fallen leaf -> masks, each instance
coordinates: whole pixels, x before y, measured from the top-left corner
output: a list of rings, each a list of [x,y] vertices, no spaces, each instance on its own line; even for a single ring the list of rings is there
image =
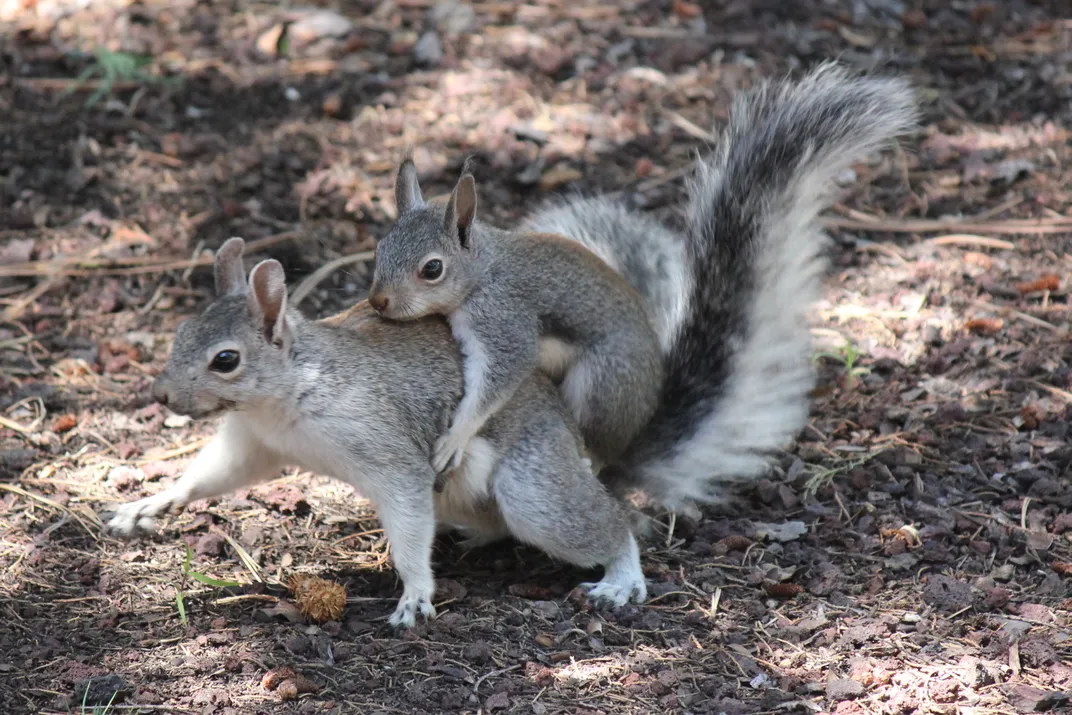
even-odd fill
[[[303,492],[294,484],[284,484],[257,488],[251,491],[250,497],[281,512],[297,512],[307,505]]]
[[[792,583],[768,583],[763,585],[767,594],[775,598],[784,599],[791,599],[803,592],[804,588],[798,584]]]
[[[1040,423],[1045,417],[1045,415],[1038,405],[1030,404],[1032,405],[1025,405],[1020,411],[1019,415],[1022,421],[1022,426],[1030,430],[1034,430],[1038,428]]]
[[[1039,292],[1050,291],[1057,291],[1060,287],[1060,277],[1054,274],[1046,274],[1033,281],[1021,283],[1016,285],[1016,290],[1023,295]]]
[[[731,535],[722,539],[715,544],[715,552],[727,553],[731,551],[743,551],[749,548],[754,542],[746,536],[740,535]]]
[[[436,587],[436,595],[445,600],[460,601],[466,597],[467,591],[466,587],[457,581],[450,579],[437,580]]]
[[[761,578],[767,582],[774,583],[781,583],[789,581],[799,571],[799,567],[792,566],[790,567],[781,567],[772,565],[762,570]]]
[[[1072,563],[1068,562],[1056,562],[1052,564],[1053,570],[1062,575],[1067,576],[1072,576]]]
[[[69,431],[77,425],[77,420],[74,414],[64,414],[57,418],[52,425],[52,431],[58,434],[61,434]]]
[[[880,540],[891,539],[898,540],[910,547],[917,547],[922,545],[918,529],[910,525],[905,525],[897,529],[889,528],[884,528],[880,530]]]
[[[1027,540],[1028,547],[1037,551],[1047,551],[1051,546],[1054,539],[1053,535],[1047,532],[1039,531],[1032,531],[1028,533]]]
[[[487,711],[501,710],[509,708],[511,703],[508,694],[505,692],[500,692],[492,695],[485,702],[485,707]]]
[[[296,605],[286,600],[280,600],[276,605],[261,609],[261,612],[270,617],[281,616],[285,618],[292,623],[299,623],[303,621],[302,613]]]
[[[964,326],[966,330],[973,333],[987,335],[995,334],[1001,330],[1004,325],[1004,321],[999,318],[978,318],[967,321]]]
[[[289,666],[281,666],[283,667],[274,668],[268,671],[262,678],[262,687],[267,690],[271,691],[276,689],[280,683],[286,680],[292,679],[296,676],[296,672]]]

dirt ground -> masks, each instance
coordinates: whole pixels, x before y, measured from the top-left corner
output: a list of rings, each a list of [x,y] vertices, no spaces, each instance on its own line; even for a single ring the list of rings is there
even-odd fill
[[[259,2],[0,0],[0,709],[5,713],[92,712],[166,713],[960,713],[1069,712],[1072,695],[1072,446],[1068,441],[1072,385],[1068,282],[1072,255],[1068,159],[1072,106],[1072,14],[1064,2],[907,0],[503,1],[458,5],[421,0],[341,0],[322,13]],[[400,592],[375,515],[365,502],[328,478],[298,475],[197,508],[165,524],[160,538],[124,544],[99,533],[98,509],[155,492],[175,478],[213,426],[179,420],[149,401],[148,386],[165,359],[173,329],[210,299],[209,251],[233,234],[255,242],[254,255],[278,257],[295,285],[329,261],[370,250],[390,222],[392,167],[412,144],[428,190],[446,189],[467,153],[481,158],[482,207],[502,224],[559,190],[613,191],[664,216],[675,212],[683,171],[740,87],[829,58],[908,74],[923,90],[927,118],[919,136],[843,178],[843,196],[828,218],[835,240],[834,264],[814,320],[820,376],[810,427],[733,510],[708,509],[700,522],[662,517],[642,556],[653,596],[646,605],[599,613],[570,592],[587,574],[510,543],[466,553],[446,539],[436,547],[439,619],[398,637],[384,622]],[[318,574],[346,585],[350,600],[340,620],[315,626],[294,613],[284,582],[294,573]],[[325,315],[362,297],[369,266],[352,260],[320,281],[301,305],[309,315]],[[145,54],[147,79],[123,76],[90,107],[100,77],[65,93],[84,68],[122,65],[120,52]],[[268,691],[261,678],[283,665],[301,674],[316,692]],[[190,569],[240,586],[211,587],[183,572],[187,544],[194,551]]]

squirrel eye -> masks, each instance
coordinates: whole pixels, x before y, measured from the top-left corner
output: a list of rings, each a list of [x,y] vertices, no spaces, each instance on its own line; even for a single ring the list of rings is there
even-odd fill
[[[234,371],[240,364],[240,357],[238,352],[233,350],[223,350],[215,355],[210,364],[209,369],[215,372],[224,373],[229,373]]]
[[[442,275],[443,269],[443,265],[441,260],[437,259],[432,259],[425,263],[420,272],[420,276],[422,279],[430,281],[438,279]]]

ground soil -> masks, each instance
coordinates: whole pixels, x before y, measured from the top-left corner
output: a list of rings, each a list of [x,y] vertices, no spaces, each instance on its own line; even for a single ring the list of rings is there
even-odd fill
[[[1068,281],[1072,260],[1068,128],[1072,122],[1072,21],[1064,2],[905,0],[479,2],[473,12],[424,0],[341,0],[331,15],[287,14],[272,2],[2,0],[0,8],[0,535],[0,709],[7,713],[100,712],[117,691],[111,712],[361,713],[1001,713],[1068,710],[1072,683],[1072,493],[1068,434],[1072,387]],[[374,512],[347,489],[323,477],[289,474],[275,484],[197,507],[165,524],[160,538],[125,544],[101,534],[96,515],[105,506],[155,492],[175,478],[214,425],[183,422],[151,403],[148,389],[176,326],[210,299],[209,253],[231,234],[261,242],[253,253],[281,259],[295,284],[329,260],[369,250],[392,220],[392,166],[413,145],[428,190],[446,189],[467,153],[480,158],[482,209],[504,224],[556,190],[612,191],[663,216],[675,213],[682,172],[741,87],[830,58],[907,74],[922,87],[927,116],[918,137],[844,176],[838,203],[827,217],[835,243],[833,265],[814,319],[820,377],[810,425],[765,480],[742,491],[733,510],[710,508],[701,520],[660,518],[642,554],[653,597],[643,606],[596,612],[570,590],[589,575],[509,543],[466,553],[448,539],[436,547],[439,619],[398,636],[384,622],[400,592]],[[346,586],[350,601],[339,620],[315,626],[290,609],[285,582],[292,573],[320,574]],[[147,74],[176,82],[123,79],[91,107],[92,84],[64,93],[98,48],[148,55]],[[362,297],[369,269],[358,261],[329,274],[300,306],[310,315],[325,315]],[[314,684],[314,693],[264,687],[263,676],[284,665]],[[194,551],[190,569],[240,586],[212,587],[183,574],[186,544]]]

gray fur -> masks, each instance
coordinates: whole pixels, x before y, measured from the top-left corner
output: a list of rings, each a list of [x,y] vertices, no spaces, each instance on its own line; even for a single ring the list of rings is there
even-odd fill
[[[348,481],[377,504],[405,590],[391,621],[404,626],[433,613],[430,553],[435,524],[463,529],[480,542],[512,535],[581,566],[603,565],[604,579],[589,586],[592,595],[614,603],[644,599],[645,589],[627,511],[594,476],[570,410],[547,378],[530,371],[467,446],[461,470],[435,495],[430,454],[463,393],[463,363],[445,321],[430,318],[399,323],[377,319],[365,303],[327,321],[309,322],[291,310],[266,333],[265,308],[274,292],[242,290],[221,295],[202,315],[183,324],[153,394],[178,412],[199,417],[228,413],[217,435],[176,484],[149,498],[123,505],[106,522],[108,529],[125,536],[152,527],[161,513],[276,476],[283,465],[294,464]],[[899,80],[855,79],[826,66],[799,84],[772,84],[739,101],[718,152],[703,160],[689,189],[688,230],[683,235],[599,199],[560,204],[532,217],[530,228],[554,228],[597,252],[642,295],[657,327],[669,367],[657,413],[626,453],[629,469],[614,464],[599,476],[616,490],[639,486],[667,505],[717,498],[719,485],[762,473],[765,453],[789,440],[805,422],[811,376],[806,311],[819,288],[823,239],[816,213],[828,203],[833,174],[910,127],[915,115],[908,86]],[[439,251],[445,207],[430,201],[423,209],[403,213],[396,230]],[[488,252],[476,265],[497,266],[495,248],[510,235],[482,226],[477,219],[472,250]],[[442,295],[399,295],[403,308],[451,307],[465,294],[449,284]],[[581,299],[615,316],[624,313],[618,288],[588,289]],[[208,370],[215,351],[241,350],[242,365],[226,376]],[[537,351],[568,362],[574,359],[569,342],[543,341]],[[237,251],[220,249],[216,276],[231,274]],[[566,262],[541,279],[576,281]],[[580,344],[585,337],[549,323],[542,328]],[[515,266],[532,246],[507,245]],[[572,327],[604,335],[598,324]],[[655,269],[643,262],[644,255],[657,256]]]
[[[500,231],[476,218],[476,189],[472,175],[462,176],[445,206],[432,202],[400,214],[398,221],[379,243],[370,302],[388,318],[406,320],[437,313],[447,316],[464,355],[465,395],[432,463],[442,470],[487,417],[502,406],[525,377],[541,363],[541,338],[556,340],[560,347],[551,373],[561,381],[561,392],[584,436],[586,446],[603,465],[617,460],[653,413],[664,373],[658,338],[639,294],[594,253],[556,235]],[[423,280],[419,273],[429,260],[442,261],[445,271],[434,280]],[[419,190],[411,187],[399,192],[407,195]]]
[[[417,169],[412,159],[407,157],[399,167],[395,185],[395,197],[398,213],[406,212],[420,208],[424,205],[424,201],[417,178]]]
[[[214,276],[216,293],[221,296],[232,292],[241,292],[245,286],[245,273],[242,262],[242,248],[244,244],[241,238],[231,238],[223,244],[217,252],[214,264]]]
[[[525,224],[531,228],[551,228],[582,243],[606,259],[643,295],[654,315],[667,356],[667,377],[655,415],[617,467],[600,475],[618,488],[642,488],[656,501],[675,509],[691,501],[718,501],[725,485],[765,473],[768,453],[786,445],[806,423],[813,379],[807,313],[817,296],[825,264],[821,255],[826,240],[817,214],[830,204],[836,174],[913,127],[917,114],[910,86],[902,79],[858,77],[827,63],[798,82],[769,82],[739,97],[715,152],[699,161],[695,177],[687,185],[686,230],[672,239],[658,222],[600,199],[565,203],[540,211]],[[656,272],[635,257],[658,256]],[[689,278],[677,281],[665,277],[683,274]]]
[[[549,379],[530,373],[498,415],[492,417],[474,441],[460,472],[439,495],[434,492],[430,453],[461,393],[461,360],[444,321],[435,318],[404,324],[380,320],[363,304],[329,320],[313,322],[286,308],[279,264],[266,260],[252,271],[248,290],[224,294],[178,329],[166,368],[154,384],[153,395],[177,413],[202,418],[225,414],[220,430],[177,483],[158,494],[123,506],[106,518],[107,529],[124,537],[153,528],[160,514],[278,476],[283,466],[292,465],[344,480],[376,504],[405,590],[390,623],[412,626],[417,614],[434,615],[431,552],[436,522],[486,537],[510,534],[582,567],[606,566],[608,579],[587,585],[592,597],[616,604],[645,598],[645,587],[626,509],[596,478],[583,452],[580,436]],[[240,352],[239,369],[218,375],[209,367],[218,349]],[[221,252],[224,260],[236,259],[233,251]],[[533,504],[534,494],[546,500]]]
[[[597,255],[622,276],[638,291],[649,308],[663,353],[669,353],[685,314],[685,299],[691,289],[689,285],[693,277],[688,267],[685,237],[669,228],[652,215],[629,210],[619,202],[605,197],[578,197],[551,202],[526,219],[520,227],[523,232],[547,233],[564,236],[579,242]]]

